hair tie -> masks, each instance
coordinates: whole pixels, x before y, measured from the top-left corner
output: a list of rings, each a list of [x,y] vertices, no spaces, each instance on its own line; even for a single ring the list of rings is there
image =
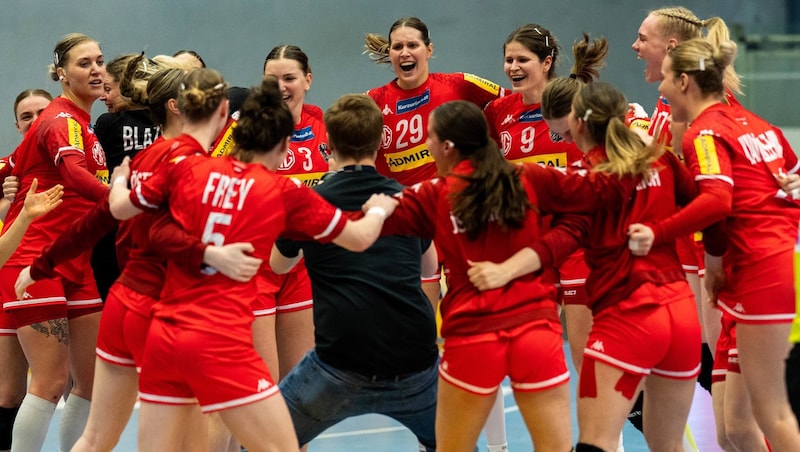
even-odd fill
[[[570,73],[569,76],[569,78],[573,79],[577,79],[577,74],[573,73]]]
[[[542,34],[539,30],[538,28],[534,27],[534,31],[538,32],[537,33],[537,34],[542,35]]]
[[[53,57],[54,65],[55,67],[59,67],[59,59],[58,52],[56,51],[53,52]]]
[[[545,36],[545,43],[546,47],[550,47],[549,42],[549,37],[547,36]]]
[[[590,108],[588,109],[587,109],[582,119],[583,119],[584,122],[587,122],[590,116],[593,112],[594,111]]]
[[[699,70],[701,71],[705,71],[705,58],[700,58],[699,61]]]

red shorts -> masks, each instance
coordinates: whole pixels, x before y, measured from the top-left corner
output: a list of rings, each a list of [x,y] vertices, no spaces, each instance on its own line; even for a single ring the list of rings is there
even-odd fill
[[[543,319],[506,330],[464,337],[449,337],[445,340],[444,351],[439,368],[440,377],[453,385],[473,394],[482,395],[494,394],[506,376],[510,377],[512,389],[523,391],[536,391],[548,389],[569,382],[569,374],[564,355],[561,323],[554,319]]]
[[[295,268],[290,272],[284,275],[279,275],[281,281],[280,288],[277,294],[276,301],[276,305],[278,313],[284,313],[298,311],[313,308],[313,300],[310,279],[302,259]]]
[[[589,305],[589,299],[585,289],[586,278],[589,274],[589,270],[585,263],[583,250],[580,249],[568,257],[562,265],[558,269],[560,277],[559,283],[560,285],[561,302],[565,305]]]
[[[268,271],[256,275],[255,278],[257,294],[251,305],[254,317],[275,315],[276,311],[276,295],[279,289],[277,282],[278,275]]]
[[[735,320],[729,315],[723,312],[721,319],[721,330],[717,343],[715,352],[714,365],[712,369],[712,384],[725,381],[727,372],[741,373],[738,363],[738,352],[736,349],[736,335]]]
[[[123,300],[131,299],[138,303],[155,303],[153,299],[121,284],[115,284],[111,286],[100,322],[96,352],[98,358],[115,365],[133,367],[141,364],[141,357],[149,325],[150,319],[126,307]]]
[[[651,373],[661,376],[676,379],[694,379],[699,374],[701,358],[701,332],[693,296],[687,282],[683,280],[659,286],[649,283],[641,285],[629,298],[595,314],[584,355],[634,375],[647,375]]]
[[[26,294],[24,300],[17,300],[14,288],[14,284],[22,268],[6,266],[0,269],[0,297],[3,301],[3,308],[13,319],[13,323],[16,328],[54,319],[65,318],[74,318],[91,313],[102,311],[103,304],[91,273],[82,281],[76,282],[58,277],[37,281],[26,289]]]
[[[793,250],[789,249],[780,254],[754,263],[735,262],[731,265],[725,262],[726,285],[718,295],[718,306],[726,313],[732,316],[737,323],[763,324],[774,323],[789,323],[794,320],[796,308],[793,263]]]
[[[253,348],[252,341],[235,339],[206,332],[186,329],[155,319],[151,323],[143,355],[139,386],[141,400],[150,403],[173,405],[199,404],[202,411],[206,413],[234,408],[261,400],[278,393],[279,389],[272,379],[265,363]]]
[[[676,251],[684,273],[689,274],[698,274],[701,268],[704,268],[704,258],[701,256],[698,260],[697,247],[693,234],[688,236],[681,236],[676,239]]]

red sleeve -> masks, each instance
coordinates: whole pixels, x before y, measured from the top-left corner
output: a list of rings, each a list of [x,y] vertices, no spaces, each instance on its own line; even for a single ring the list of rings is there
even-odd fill
[[[150,247],[164,257],[173,261],[183,268],[200,271],[203,266],[203,259],[205,250],[208,245],[197,238],[189,234],[179,225],[173,219],[168,209],[163,209],[154,215],[150,228]]]
[[[680,206],[688,205],[698,194],[698,188],[693,176],[687,167],[671,152],[667,151],[662,158],[668,161],[672,169],[675,188],[675,194],[676,204]]]
[[[713,256],[723,256],[727,250],[727,236],[725,224],[725,221],[720,221],[703,230],[703,243],[706,253]]]
[[[31,277],[37,281],[43,279],[55,277],[54,267],[61,263],[74,258],[86,251],[93,248],[102,238],[112,231],[118,222],[110,213],[108,201],[108,193],[106,193],[100,201],[85,215],[74,221],[56,240],[45,247],[40,255],[33,260],[31,267]]]
[[[791,145],[785,137],[781,129],[780,128],[772,126],[776,133],[783,148],[783,156],[785,160],[785,168],[789,174],[794,174],[800,172],[800,165],[798,162],[798,158]]]
[[[673,241],[678,237],[691,234],[723,219],[731,213],[733,187],[727,183],[717,180],[710,179],[698,182],[700,193],[694,200],[670,217],[656,224],[650,225],[654,233],[654,245],[662,244],[668,242]]]
[[[589,216],[583,215],[563,215],[556,216],[551,224],[551,229],[538,241],[531,247],[539,256],[542,267],[555,266],[559,265],[575,251],[583,245],[585,236],[587,235],[590,224],[590,220]]]
[[[316,192],[295,179],[281,178],[280,180],[285,184],[282,188],[283,202],[286,213],[286,229],[282,235],[288,238],[302,240],[310,238],[321,243],[329,243],[339,236],[347,223],[348,219],[340,210],[332,205]]]
[[[85,161],[85,156],[78,154],[64,154],[61,158],[58,167],[60,173],[64,181],[65,185],[76,191],[80,195],[85,198],[96,202],[101,200],[108,193],[108,187],[103,184],[88,171]]]
[[[398,235],[409,235],[425,239],[435,239],[437,213],[436,208],[439,198],[439,188],[444,186],[442,179],[435,179],[410,186],[394,196],[400,201],[393,213],[385,221],[381,231],[381,236]]]

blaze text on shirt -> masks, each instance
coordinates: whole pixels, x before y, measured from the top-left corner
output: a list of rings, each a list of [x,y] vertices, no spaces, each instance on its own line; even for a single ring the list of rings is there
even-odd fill
[[[233,209],[242,210],[245,200],[255,181],[251,178],[243,179],[232,177],[216,172],[211,172],[207,180],[200,203],[227,210]]]

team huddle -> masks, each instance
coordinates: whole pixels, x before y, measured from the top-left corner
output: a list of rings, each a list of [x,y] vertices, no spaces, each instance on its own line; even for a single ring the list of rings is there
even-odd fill
[[[65,398],[58,450],[112,451],[139,400],[138,450],[298,451],[327,429],[349,417],[376,412],[397,420],[415,435],[420,451],[473,451],[483,430],[490,451],[508,450],[501,383],[508,379],[535,451],[621,452],[623,424],[633,422],[653,451],[682,451],[696,384],[712,393],[718,445],[725,451],[800,451],[800,352],[793,266],[800,218],[800,163],[783,133],[739,104],[740,80],[733,67],[737,49],[722,18],[700,19],[684,7],[666,7],[647,14],[631,48],[645,64],[645,81],[658,84],[659,96],[652,116],[612,85],[597,80],[610,46],[585,33],[572,44],[573,65],[567,75],[555,75],[562,48],[554,35],[539,23],[520,26],[504,40],[504,68],[510,88],[468,73],[429,73],[433,48],[427,26],[415,16],[398,19],[386,35],[366,34],[365,48],[375,62],[391,64],[396,77],[386,85],[341,97],[326,110],[304,102],[313,79],[307,54],[295,45],[278,45],[265,57],[262,83],[248,89],[232,87],[193,50],[167,55],[122,54],[107,64],[97,40],[76,32],[56,43],[49,75],[62,88],[58,98],[39,88],[22,91],[13,106],[22,143],[0,162],[3,190],[0,247],[0,451],[41,451],[57,403]],[[572,432],[568,358],[564,352],[562,319],[569,339],[569,356],[577,372],[577,432]],[[98,98],[109,110],[92,122],[90,111]]]

